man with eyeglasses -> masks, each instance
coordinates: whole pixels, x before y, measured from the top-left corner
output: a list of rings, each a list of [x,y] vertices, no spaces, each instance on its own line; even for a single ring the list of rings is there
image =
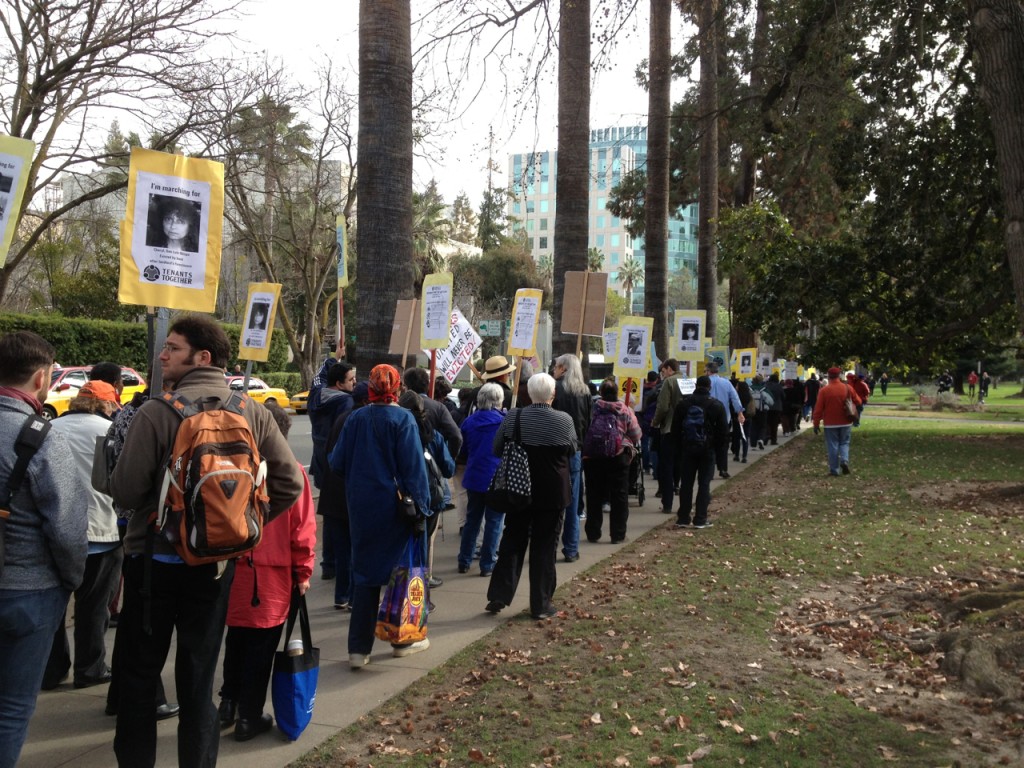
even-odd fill
[[[119,694],[114,749],[119,766],[153,766],[156,759],[157,683],[169,649],[172,633],[176,633],[175,678],[179,700],[178,759],[179,766],[215,766],[219,742],[218,712],[213,703],[213,686],[234,567],[234,561],[195,566],[184,564],[165,537],[147,533],[148,521],[158,506],[166,459],[181,420],[166,404],[151,399],[140,407],[126,435],[123,451],[110,480],[111,493],[119,508],[136,511],[129,519],[125,541],[125,600],[118,626],[118,646],[124,650],[118,658]],[[182,316],[172,325],[159,358],[165,384],[192,402],[223,403],[231,395],[224,374],[232,346],[218,322],[203,315]],[[270,413],[260,404],[248,399],[243,412],[265,464],[270,505],[268,521],[293,505],[303,490],[304,480],[291,450]]]

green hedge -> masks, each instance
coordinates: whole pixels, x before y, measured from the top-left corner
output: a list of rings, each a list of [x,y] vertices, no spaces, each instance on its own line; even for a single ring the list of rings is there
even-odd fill
[[[120,322],[60,317],[56,315],[32,315],[0,313],[0,334],[23,330],[33,331],[49,341],[56,348],[56,360],[63,366],[92,364],[108,360],[144,372],[148,371],[147,350],[147,329],[145,323]],[[282,371],[287,365],[288,347],[284,333],[280,331],[273,335],[267,363],[254,363],[254,371]],[[238,350],[241,325],[223,324],[234,350]],[[260,373],[262,379],[268,374]]]

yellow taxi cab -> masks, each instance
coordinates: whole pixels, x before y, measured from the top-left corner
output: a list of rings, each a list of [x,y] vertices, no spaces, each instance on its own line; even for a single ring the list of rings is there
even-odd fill
[[[78,391],[88,380],[92,365],[87,366],[71,366],[54,368],[51,378],[51,385],[43,409],[43,417],[50,419],[55,418],[66,412],[71,400],[77,395]],[[122,367],[122,376],[123,390],[121,394],[122,405],[130,402],[136,394],[146,389],[146,382],[138,372],[128,367]]]
[[[292,396],[290,403],[292,409],[297,413],[307,413],[309,391],[307,390]]]
[[[250,377],[247,394],[254,400],[264,404],[274,403],[284,408],[290,406],[290,398],[284,389],[269,386],[259,378]],[[244,376],[227,376],[227,384],[233,390],[242,391],[244,380]]]

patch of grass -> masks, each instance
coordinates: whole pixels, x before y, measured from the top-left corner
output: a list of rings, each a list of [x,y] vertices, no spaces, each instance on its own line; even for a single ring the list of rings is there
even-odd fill
[[[770,766],[854,768],[888,763],[925,768],[964,759],[954,739],[962,727],[958,721],[925,730],[901,721],[898,697],[855,703],[843,689],[841,676],[802,674],[795,660],[780,653],[772,630],[782,611],[834,585],[874,577],[906,578],[1022,567],[1024,523],[1018,514],[994,515],[978,504],[964,503],[954,489],[978,482],[1018,482],[1024,459],[1024,430],[974,424],[869,418],[853,435],[850,477],[828,477],[823,439],[806,436],[765,457],[716,492],[711,514],[716,526],[708,531],[675,531],[667,524],[644,535],[609,559],[561,587],[556,599],[566,615],[544,624],[516,616],[298,763],[302,766],[449,768],[456,766],[673,766],[696,761],[699,766]],[[886,649],[869,644],[864,664],[886,659]]]

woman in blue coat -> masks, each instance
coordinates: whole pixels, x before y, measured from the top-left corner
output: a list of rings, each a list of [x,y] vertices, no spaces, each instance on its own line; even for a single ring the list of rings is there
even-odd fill
[[[329,458],[331,469],[345,480],[352,545],[353,598],[348,640],[350,668],[359,669],[368,663],[373,644],[381,590],[389,581],[392,569],[404,556],[411,528],[397,511],[398,492],[412,497],[420,510],[429,511],[429,492],[426,469],[416,420],[410,412],[397,405],[401,382],[398,371],[390,365],[378,365],[369,374],[369,405],[350,415]],[[394,646],[393,656],[401,657],[427,649],[430,640],[425,639],[409,645]]]

